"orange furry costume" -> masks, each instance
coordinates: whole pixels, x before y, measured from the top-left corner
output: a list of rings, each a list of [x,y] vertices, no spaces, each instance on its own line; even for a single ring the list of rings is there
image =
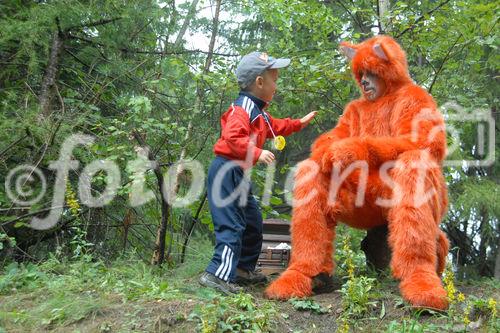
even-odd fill
[[[368,229],[387,224],[389,231],[388,241],[392,251],[391,268],[394,277],[401,280],[400,290],[404,298],[414,306],[446,309],[448,305],[446,294],[439,277],[443,271],[448,250],[448,240],[438,226],[447,209],[447,190],[442,171],[442,163],[446,153],[446,137],[443,118],[431,96],[422,88],[414,84],[409,76],[405,53],[393,39],[387,36],[377,36],[356,45],[342,43],[341,48],[352,61],[352,72],[361,88],[361,77],[366,73],[374,74],[385,83],[385,92],[373,101],[364,96],[349,103],[335,128],[319,137],[313,145],[310,158],[299,165],[295,178],[293,218],[291,226],[292,256],[288,269],[266,289],[268,298],[283,299],[312,295],[313,280],[317,275],[331,274],[334,268],[332,257],[335,228],[339,221],[356,228]],[[331,180],[335,170],[341,173],[355,161],[360,161],[367,166],[365,200],[356,204],[359,184],[363,181],[363,171],[357,167],[342,181]],[[307,204],[296,204],[304,199]],[[332,196],[332,186],[337,189]]]

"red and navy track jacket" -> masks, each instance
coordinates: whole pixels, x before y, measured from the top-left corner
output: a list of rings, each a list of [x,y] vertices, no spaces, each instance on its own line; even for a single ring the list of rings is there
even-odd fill
[[[275,136],[281,135],[286,136],[298,131],[302,128],[300,120],[291,118],[279,119],[272,118],[264,109],[267,107],[267,103],[256,97],[246,92],[240,92],[239,96],[223,115],[221,118],[221,125],[222,131],[221,136],[214,146],[213,151],[217,155],[233,160],[246,161],[242,164],[238,163],[244,167],[249,167],[256,163],[262,151],[266,138],[274,138],[269,126],[271,126]]]

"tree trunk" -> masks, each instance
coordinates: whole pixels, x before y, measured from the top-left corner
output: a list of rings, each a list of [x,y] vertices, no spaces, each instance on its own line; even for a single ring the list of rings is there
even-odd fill
[[[174,45],[175,48],[179,47],[187,30],[189,26],[189,24],[196,11],[197,3],[198,5],[199,0],[194,0],[191,4],[190,8],[181,28],[176,38]]]
[[[204,69],[204,73],[208,73],[211,64],[216,38],[218,33],[219,17],[221,4],[221,0],[217,0],[215,14],[213,20],[213,24],[211,38],[209,46],[209,50],[205,63]]]
[[[390,2],[389,0],[378,0],[378,4],[377,2],[378,7],[379,25],[379,34],[386,34],[390,32],[389,22]]]
[[[213,23],[211,38],[209,46],[208,54],[204,65],[203,74],[208,73],[210,68],[215,44],[216,37],[218,32],[219,18],[221,4],[221,0],[217,0],[215,13]],[[201,109],[201,105],[203,102],[203,84],[199,83],[197,88],[195,106],[195,113],[198,113]],[[182,171],[182,165],[178,165],[176,169],[175,176],[173,180],[174,184],[171,189],[175,192],[172,195],[178,191],[179,184],[178,183],[178,179]],[[184,142],[187,142],[190,138],[193,126],[193,120],[191,119],[188,124],[187,130],[185,135]],[[185,159],[187,150],[185,144],[180,153],[179,161],[183,161]],[[183,259],[185,249],[183,249],[182,261]],[[170,253],[171,244],[169,246],[169,251]],[[193,3],[197,1],[198,0],[194,0]]]
[[[479,246],[478,267],[479,274],[482,276],[488,276],[488,270],[491,275],[491,269],[492,268],[488,269],[488,258],[487,253],[488,241],[488,237],[487,233],[485,229],[486,229],[489,223],[488,218],[488,213],[485,206],[483,205],[480,210],[480,238],[481,238]]]
[[[39,100],[43,116],[45,117],[49,116],[50,112],[50,95],[51,90],[55,83],[55,80],[58,68],[57,68],[59,57],[62,47],[62,40],[60,35],[58,31],[53,33],[52,44],[49,60],[42,82]]]
[[[210,68],[215,44],[215,40],[218,32],[219,17],[221,2],[221,0],[217,0],[215,15],[213,21],[213,25],[211,37],[208,54],[204,65],[203,74],[208,73]],[[195,113],[198,113],[201,109],[201,105],[203,101],[203,85],[199,84],[197,88],[196,96],[195,109],[196,107]],[[177,179],[182,171],[181,165],[179,165],[176,170],[174,181],[174,186],[172,187],[174,191],[177,191],[178,187]],[[193,124],[191,119],[188,124],[187,130],[185,135],[184,142],[188,141],[191,135]],[[182,149],[180,154],[179,161],[184,160],[186,155],[186,144]]]
[[[495,264],[494,271],[494,276],[496,279],[500,279],[500,238],[499,236],[498,241],[497,251]]]
[[[157,179],[158,188],[160,193],[161,215],[161,220],[157,232],[155,244],[155,247],[151,261],[151,264],[160,266],[163,264],[165,257],[165,239],[168,222],[169,211],[170,209],[166,196],[165,197],[166,192],[164,188],[165,183],[163,175],[161,172],[160,163],[154,160],[154,156],[149,146],[148,146],[140,135],[140,134],[134,131],[132,134],[137,141],[147,152],[149,160],[154,161],[155,165],[153,170]]]
[[[164,189],[164,179],[159,166],[153,170],[157,179],[158,188],[160,192],[161,212],[161,219],[160,226],[157,231],[157,235],[155,245],[155,250],[154,250],[151,262],[154,265],[162,266],[165,258],[165,240],[168,222],[169,210],[169,206],[167,202],[164,194],[166,193]]]

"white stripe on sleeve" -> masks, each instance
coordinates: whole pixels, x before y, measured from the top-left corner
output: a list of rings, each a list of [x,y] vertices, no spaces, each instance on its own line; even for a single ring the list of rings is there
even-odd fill
[[[249,108],[251,101],[248,97],[244,97],[244,100],[242,105],[244,109],[247,113],[248,114],[250,115],[249,110]]]

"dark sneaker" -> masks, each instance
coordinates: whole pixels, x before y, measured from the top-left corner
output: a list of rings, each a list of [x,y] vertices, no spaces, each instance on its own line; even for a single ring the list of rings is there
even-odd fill
[[[240,293],[243,289],[237,285],[233,283],[224,281],[225,280],[220,279],[214,275],[207,272],[204,272],[199,279],[199,283],[204,286],[210,288],[215,289],[225,294],[225,295],[236,294]]]
[[[339,288],[335,285],[335,283],[333,279],[332,276],[326,273],[321,273],[313,277],[313,285],[312,289],[315,294],[328,293],[330,293]]]
[[[263,284],[267,282],[267,277],[261,273],[257,271],[248,271],[241,269],[237,269],[236,278],[236,283],[240,285],[254,285]]]

